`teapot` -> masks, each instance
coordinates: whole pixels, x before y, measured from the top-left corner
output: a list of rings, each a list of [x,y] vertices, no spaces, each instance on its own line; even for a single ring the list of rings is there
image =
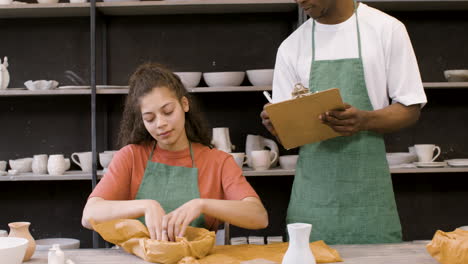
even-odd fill
[[[10,76],[8,71],[7,68],[9,66],[7,57],[4,57],[4,60],[2,64],[1,59],[0,60],[0,89],[4,90],[5,89],[8,87],[10,79]]]
[[[263,150],[266,148],[265,147],[270,149],[271,154],[274,159],[272,162],[271,167],[275,167],[277,166],[278,158],[279,154],[278,156],[277,154],[275,159],[273,155],[274,152],[279,153],[278,145],[273,140],[265,138],[261,136],[257,135],[253,135],[249,134],[248,136],[247,134],[246,147],[246,153],[248,158],[247,165],[252,168],[252,163],[251,152],[255,150]]]

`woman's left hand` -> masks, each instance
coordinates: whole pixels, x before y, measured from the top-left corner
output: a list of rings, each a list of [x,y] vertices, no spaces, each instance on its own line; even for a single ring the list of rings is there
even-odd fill
[[[182,237],[185,233],[187,227],[190,223],[201,215],[203,210],[203,200],[199,198],[188,201],[184,204],[175,210],[171,212],[163,217],[162,226],[163,230],[166,230],[169,241],[175,241],[176,237]]]
[[[367,122],[367,112],[358,109],[348,104],[345,104],[345,109],[341,110],[329,111],[319,116],[319,119],[325,124],[331,127],[335,131],[339,133],[344,136],[350,136],[360,131],[366,130]]]

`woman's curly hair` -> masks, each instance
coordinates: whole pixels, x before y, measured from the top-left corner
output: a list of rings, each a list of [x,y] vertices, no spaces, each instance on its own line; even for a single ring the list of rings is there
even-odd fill
[[[189,141],[192,142],[200,143],[206,146],[212,147],[211,140],[206,123],[194,101],[183,85],[179,77],[175,74],[160,64],[152,63],[146,63],[139,66],[130,78],[129,85],[129,92],[124,106],[123,117],[120,124],[120,129],[118,139],[120,147],[130,144],[144,144],[156,141],[146,129],[144,125],[140,110],[140,101],[141,97],[149,93],[154,89],[162,87],[167,87],[173,92],[180,103],[184,95],[189,101],[190,110],[185,113],[185,130]]]

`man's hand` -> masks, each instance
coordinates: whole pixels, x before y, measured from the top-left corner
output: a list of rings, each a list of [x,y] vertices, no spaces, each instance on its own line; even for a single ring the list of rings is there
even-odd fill
[[[355,134],[360,131],[367,130],[368,116],[368,112],[360,110],[348,104],[345,104],[345,109],[341,110],[337,110],[329,111],[319,116],[319,119],[325,124],[331,127],[335,131],[339,133],[344,136],[350,136]]]
[[[262,120],[262,123],[273,136],[277,137],[277,133],[275,129],[272,124],[268,114],[265,110],[265,107],[270,104],[269,103],[265,105],[264,106],[263,110],[260,115],[260,116]]]

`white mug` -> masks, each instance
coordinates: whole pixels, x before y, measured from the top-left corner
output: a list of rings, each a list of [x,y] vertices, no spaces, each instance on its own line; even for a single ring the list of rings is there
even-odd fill
[[[7,163],[7,161],[0,161],[0,172],[6,171]]]
[[[235,161],[240,168],[242,168],[244,164],[247,164],[248,160],[247,156],[242,152],[238,152],[234,153],[228,153],[232,155]]]
[[[58,154],[54,155],[50,155],[48,162],[47,169],[49,174],[52,175],[63,175],[66,169],[65,165],[66,167],[64,156],[61,154]]]
[[[273,151],[265,150],[256,150],[251,152],[251,162],[253,166],[254,170],[268,170],[273,163],[277,160],[278,156],[277,152]]]
[[[38,155],[34,155],[33,157],[32,168],[32,172],[35,174],[47,174],[48,160],[48,155],[44,154],[40,154]]]
[[[104,169],[108,167],[114,155],[114,153],[104,152],[103,153],[99,153],[99,161],[101,165]]]
[[[418,144],[413,147],[415,147],[415,151],[418,157],[419,162],[432,162],[436,160],[439,155],[440,155],[441,151],[440,147],[437,146],[432,144]],[[434,150],[437,150],[437,153],[434,157]]]
[[[0,230],[0,237],[8,237],[8,232],[5,230]]]
[[[71,155],[71,157],[72,161],[81,167],[81,168],[83,172],[91,172],[92,170],[92,152],[84,152],[76,153],[76,152]],[[77,156],[79,160],[75,159],[75,156]]]

